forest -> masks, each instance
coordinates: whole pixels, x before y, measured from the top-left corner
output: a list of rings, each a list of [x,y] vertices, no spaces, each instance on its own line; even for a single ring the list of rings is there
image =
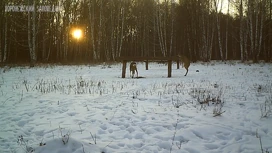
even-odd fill
[[[239,60],[243,62],[250,60],[257,62],[261,60],[267,62],[271,62],[272,58],[272,0],[0,0],[0,64],[41,63],[80,63],[109,62],[114,61],[121,56],[161,57],[185,55],[193,61],[228,60]],[[72,33],[74,29],[82,29],[82,36],[75,38]],[[31,6],[33,9],[25,9]]]

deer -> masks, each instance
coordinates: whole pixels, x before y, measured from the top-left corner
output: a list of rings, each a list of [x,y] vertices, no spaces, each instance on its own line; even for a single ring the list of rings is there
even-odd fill
[[[133,79],[136,71],[137,72],[137,76],[138,78],[138,73],[136,63],[135,62],[131,62],[130,65],[130,75]]]
[[[183,66],[186,70],[186,72],[184,76],[186,76],[188,72],[188,69],[190,65],[190,61],[186,56],[182,55],[178,55],[178,57],[179,57],[182,64],[182,68]]]

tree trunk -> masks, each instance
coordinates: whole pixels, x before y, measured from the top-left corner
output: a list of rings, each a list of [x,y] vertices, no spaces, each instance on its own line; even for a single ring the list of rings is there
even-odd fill
[[[218,6],[219,8],[217,1],[218,0],[214,0],[214,5],[216,12],[216,23],[217,31],[218,41],[220,56],[221,60],[224,61],[222,46],[221,35],[221,29],[220,22],[219,13],[220,13],[222,9],[222,4],[220,9],[218,12]],[[221,0],[221,4],[223,3]]]
[[[7,49],[8,43],[7,39],[8,37],[7,33],[8,35],[8,28],[7,17],[4,19],[6,20],[5,24],[4,33],[4,43],[3,58],[3,62],[6,62],[7,60],[7,54],[8,50]]]
[[[95,37],[95,7],[96,7],[95,5],[95,1],[91,0],[90,1],[89,11],[89,15],[90,19],[89,20],[90,24],[89,22],[90,26],[90,36],[92,47],[91,52],[92,50],[92,58],[96,60],[98,55],[97,54],[96,48]]]
[[[161,8],[158,5],[157,7],[157,12],[156,10],[157,14],[156,16],[157,20],[156,19],[157,23],[157,26],[158,36],[160,47],[161,52],[163,56],[166,56],[167,55],[166,40],[165,41],[166,37],[165,31],[166,29],[165,25],[166,23],[166,17],[164,16],[163,20],[161,16]],[[162,13],[163,15],[165,12]]]
[[[114,10],[114,6],[113,8],[114,4],[113,6],[114,1],[112,1],[110,2],[111,6],[111,12],[110,16],[111,26],[110,25],[111,31],[110,30],[111,34],[110,32],[111,36],[111,40],[110,38],[111,48],[112,58],[115,59],[115,34],[114,36],[115,32],[114,33],[115,29],[115,25]]]
[[[123,9],[122,7],[120,14],[121,12],[120,16],[121,14],[121,23],[122,21],[121,25],[121,29],[120,32],[121,30],[120,37],[120,43],[119,48],[117,54],[117,56],[120,56],[122,51],[123,40],[124,30],[125,16],[124,17],[125,11],[124,7]]]
[[[262,1],[258,4],[260,5],[259,10],[260,20],[260,24],[258,32],[259,33],[258,36],[259,37],[256,43],[258,44],[257,53],[256,58],[258,62],[259,58],[261,51],[263,39],[263,31],[265,11],[266,10],[265,7],[266,9],[265,4],[266,6],[265,2],[267,1]]]
[[[227,13],[227,19],[226,23],[227,21],[226,26],[226,31],[225,46],[225,59],[228,60],[228,34],[229,30],[228,32],[229,28],[228,25],[229,27],[229,19],[230,15],[229,12],[229,8],[230,0],[228,0]]]
[[[37,9],[36,5],[36,1],[34,0],[33,3],[33,8],[34,6],[33,14],[29,9],[28,14],[28,42],[30,57],[30,65],[32,68],[35,64],[37,59],[36,56],[36,50],[35,52],[36,46],[36,7]],[[30,0],[28,0],[28,3],[30,7]],[[32,16],[30,15],[32,14]]]
[[[240,57],[242,62],[244,62],[244,46],[243,48],[244,42],[243,34],[244,30],[243,32],[244,27],[243,24],[244,26],[243,21],[244,20],[243,13],[243,0],[240,0],[239,12],[240,24],[239,30],[240,40],[239,45],[240,43],[240,51],[241,57]]]
[[[170,39],[170,43],[169,56],[171,56],[173,51],[173,45],[174,31],[174,0],[171,0],[171,30]]]
[[[33,29],[32,30],[32,39],[33,51],[32,49],[33,53],[31,55],[32,63],[30,64],[34,66],[34,64],[35,64],[37,60],[37,56],[36,53],[37,55],[36,48],[36,12],[37,8],[36,4],[36,0],[33,0],[34,2],[33,6],[34,8],[32,20]]]
[[[95,60],[100,60],[101,57],[100,56],[102,51],[101,49],[102,41],[103,37],[102,39],[102,33],[103,35],[102,31],[104,27],[103,26],[103,0],[100,0],[99,15],[99,19],[98,30],[97,28],[98,32],[98,40],[97,47],[97,51],[96,55],[97,55]]]
[[[33,58],[32,53],[33,55],[33,47],[32,43],[33,43],[31,39],[32,38],[32,34],[31,27],[32,26],[31,23],[31,13],[29,9],[28,14],[28,45],[29,49],[30,59],[31,66],[32,66]],[[28,6],[30,6],[30,2],[29,1],[31,0],[28,0]]]

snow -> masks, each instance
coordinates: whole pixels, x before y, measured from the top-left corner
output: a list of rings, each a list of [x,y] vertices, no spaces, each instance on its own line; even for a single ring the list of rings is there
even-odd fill
[[[226,64],[221,62],[201,63],[192,63],[185,78],[185,69],[175,69],[176,65],[173,63],[172,78],[167,78],[167,65],[155,63],[149,63],[149,70],[145,70],[145,63],[138,63],[139,76],[144,78],[135,79],[129,78],[128,69],[126,74],[127,78],[121,78],[122,64],[102,65],[66,66],[52,65],[32,68],[24,67],[17,67],[11,68],[5,67],[0,69],[0,153],[25,153],[29,152],[38,153],[171,153],[252,153],[261,152],[261,145],[264,151],[272,151],[272,114],[267,117],[261,117],[261,106],[264,106],[266,99],[271,103],[272,95],[271,91],[272,85],[272,65],[263,63],[257,64],[243,64],[232,60]],[[207,103],[199,104],[210,98],[214,100]],[[223,113],[217,116],[213,111]]]

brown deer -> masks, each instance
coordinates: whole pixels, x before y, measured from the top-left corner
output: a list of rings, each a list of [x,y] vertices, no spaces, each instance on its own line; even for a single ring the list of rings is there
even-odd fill
[[[178,57],[179,57],[182,64],[182,68],[183,66],[186,70],[186,74],[183,76],[186,76],[188,72],[188,69],[190,65],[190,61],[186,56],[182,55],[178,55]]]
[[[135,62],[131,62],[130,65],[130,75],[133,79],[136,71],[137,72],[137,76],[138,78],[138,73],[136,63]]]

